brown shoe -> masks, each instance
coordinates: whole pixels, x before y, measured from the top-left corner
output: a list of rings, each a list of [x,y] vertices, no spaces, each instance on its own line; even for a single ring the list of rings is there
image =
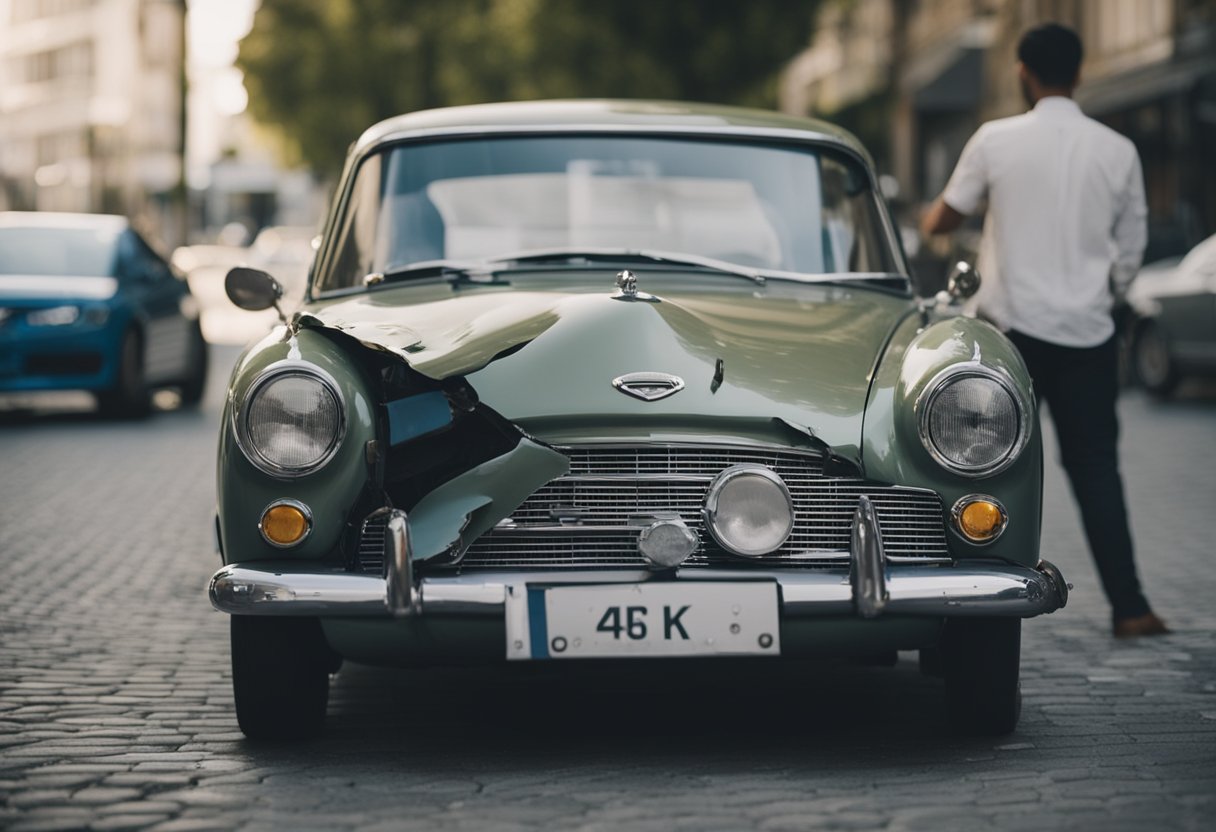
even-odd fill
[[[1150,612],[1144,615],[1114,620],[1113,633],[1116,638],[1124,638],[1140,636],[1165,635],[1172,632],[1158,616]]]

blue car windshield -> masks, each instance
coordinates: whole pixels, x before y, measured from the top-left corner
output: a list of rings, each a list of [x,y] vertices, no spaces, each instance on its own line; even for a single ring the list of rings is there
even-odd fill
[[[365,159],[358,169],[338,224],[336,252],[317,276],[320,291],[362,286],[366,274],[390,272],[428,261],[484,262],[544,250],[659,251],[712,259],[745,268],[798,275],[898,274],[901,270],[884,227],[880,209],[866,167],[845,154],[824,147],[704,138],[573,135],[459,139],[397,145]]]
[[[115,272],[117,243],[120,233],[110,230],[71,228],[21,227],[0,227],[0,274],[11,274],[31,276],[113,276]]]

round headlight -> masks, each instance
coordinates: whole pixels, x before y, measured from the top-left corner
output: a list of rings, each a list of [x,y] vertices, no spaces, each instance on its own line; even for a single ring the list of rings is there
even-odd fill
[[[312,472],[326,464],[335,454],[341,439],[344,423],[341,399],[334,384],[313,370],[283,369],[269,372],[253,385],[242,410],[238,425],[240,444],[250,461],[265,472],[278,476],[298,476]]]
[[[918,406],[920,436],[927,450],[941,465],[957,473],[969,476],[988,476],[1005,469],[1017,458],[1029,438],[1030,424],[1028,406],[1005,377],[988,368],[977,366],[959,370],[947,370],[931,382]]]
[[[793,528],[793,508],[789,492],[783,481],[769,469],[759,466],[735,466],[724,471],[711,483],[704,510],[706,525],[714,539],[727,551],[745,557],[758,557],[775,551],[784,544]]]

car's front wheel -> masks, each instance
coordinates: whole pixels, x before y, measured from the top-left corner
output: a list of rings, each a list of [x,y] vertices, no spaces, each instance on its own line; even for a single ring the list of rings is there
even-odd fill
[[[124,334],[119,353],[119,361],[114,385],[109,389],[97,393],[99,411],[106,416],[136,418],[147,415],[150,408],[150,392],[145,379],[142,340],[138,332],[129,328]]]
[[[318,620],[310,618],[287,618],[233,615],[231,619],[231,642],[234,697],[239,726],[245,735],[254,739],[296,739],[317,735],[323,727],[328,699],[329,672],[334,663]]]
[[[1008,734],[1015,729],[1020,716],[1021,700],[1019,681],[1021,618],[960,618],[947,620],[941,646],[942,669],[945,680],[948,717],[953,727],[964,734],[992,736]]]

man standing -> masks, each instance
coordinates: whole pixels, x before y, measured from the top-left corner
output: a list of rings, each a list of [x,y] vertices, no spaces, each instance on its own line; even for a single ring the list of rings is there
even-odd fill
[[[1132,141],[1084,115],[1072,99],[1082,59],[1082,42],[1073,30],[1057,24],[1044,24],[1025,33],[1019,43],[1017,71],[1030,112],[984,124],[968,142],[945,190],[924,215],[921,229],[926,236],[950,231],[988,202],[978,269],[986,280],[973,300],[977,312],[1005,331],[1024,357],[1039,400],[1047,400],[1058,435],[1061,457],[1078,503],[1087,538],[1112,610],[1115,637],[1167,634],[1167,626],[1152,612],[1138,581],[1117,458],[1117,342],[1110,309],[1137,273],[1146,243],[1146,209],[1140,161]]]

